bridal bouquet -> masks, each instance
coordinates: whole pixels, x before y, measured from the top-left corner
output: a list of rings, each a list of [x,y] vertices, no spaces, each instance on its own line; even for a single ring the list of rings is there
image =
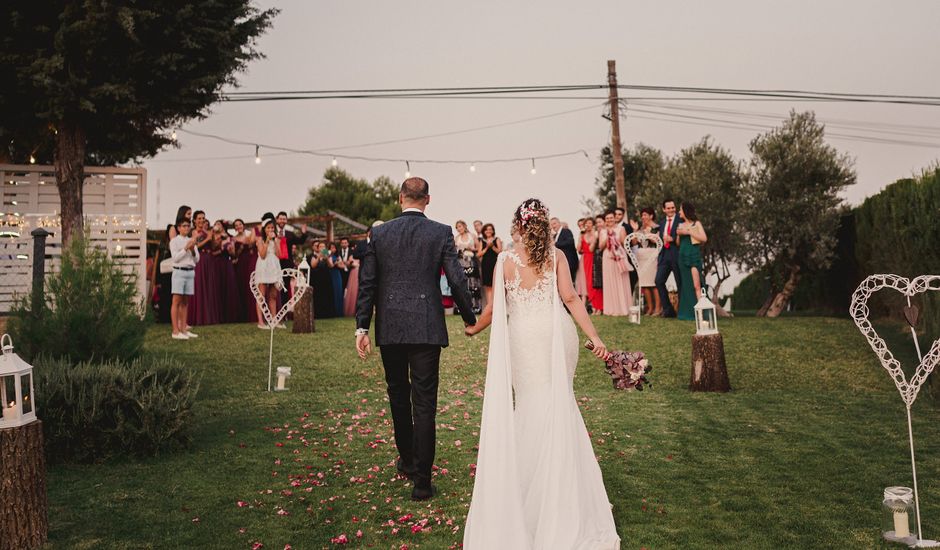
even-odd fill
[[[614,388],[629,391],[635,390],[642,391],[644,386],[652,387],[646,375],[653,370],[643,352],[611,351],[605,360],[605,370],[611,376]],[[589,350],[593,349],[593,342],[587,341],[584,346]]]

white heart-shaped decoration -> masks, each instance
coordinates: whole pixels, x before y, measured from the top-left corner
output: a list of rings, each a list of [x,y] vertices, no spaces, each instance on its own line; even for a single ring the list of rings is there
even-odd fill
[[[298,269],[286,268],[281,271],[281,280],[285,277],[289,277],[295,280],[294,294],[280,309],[276,315],[272,315],[264,297],[259,290],[256,278],[257,271],[252,272],[249,283],[252,292],[269,327],[275,327],[282,321],[287,314],[300,299],[309,286],[306,275]],[[278,284],[279,288],[283,285]]]
[[[652,242],[656,245],[657,257],[663,246],[663,242],[657,233],[641,231],[630,233],[625,239],[625,247],[631,262],[636,269],[639,270],[639,263],[634,251],[630,245],[631,241],[636,240],[642,243]]]
[[[867,340],[883,366],[892,377],[905,404],[910,407],[916,399],[921,386],[940,361],[940,339],[934,341],[928,353],[923,356],[911,380],[907,380],[900,363],[893,355],[882,338],[878,334],[869,320],[868,301],[873,293],[886,288],[894,289],[906,297],[910,297],[920,293],[940,290],[940,275],[926,275],[917,277],[912,280],[892,274],[876,274],[868,277],[862,282],[853,294],[849,311],[855,323]]]

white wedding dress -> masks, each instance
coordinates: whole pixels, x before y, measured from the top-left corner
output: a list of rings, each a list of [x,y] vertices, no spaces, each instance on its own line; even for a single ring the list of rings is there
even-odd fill
[[[573,392],[573,377],[577,363],[579,342],[575,326],[563,306],[557,288],[555,268],[540,275],[533,268],[526,266],[515,252],[507,251],[499,255],[494,275],[494,304],[475,485],[464,536],[465,550],[612,550],[620,547],[609,502],[592,446]]]

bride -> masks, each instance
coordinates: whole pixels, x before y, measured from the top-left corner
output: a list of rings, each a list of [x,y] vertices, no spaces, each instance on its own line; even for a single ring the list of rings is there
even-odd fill
[[[553,246],[547,208],[537,199],[526,200],[514,211],[513,228],[520,238],[515,249],[499,254],[494,275],[494,298],[475,325],[466,329],[468,337],[480,332],[492,323],[475,485],[464,535],[465,550],[598,550],[619,549],[620,544],[600,470],[573,392],[573,379],[579,351],[579,340],[571,316],[594,343],[594,354],[603,358],[607,352],[573,286],[565,256]]]

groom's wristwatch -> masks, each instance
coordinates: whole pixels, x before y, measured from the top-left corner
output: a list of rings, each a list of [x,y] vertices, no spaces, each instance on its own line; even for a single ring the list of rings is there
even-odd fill
[[[368,335],[369,333],[369,329],[361,328],[357,328],[355,332],[356,337],[357,336],[364,335]]]

